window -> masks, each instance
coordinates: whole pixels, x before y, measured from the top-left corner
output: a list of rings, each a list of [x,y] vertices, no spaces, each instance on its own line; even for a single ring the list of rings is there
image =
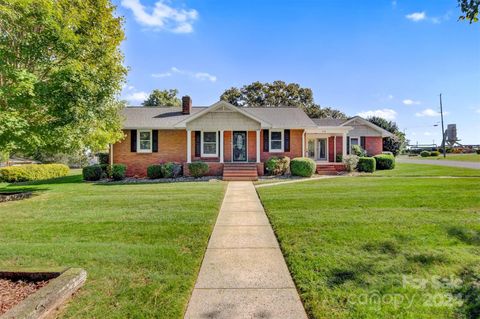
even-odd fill
[[[272,131],[271,129],[270,134],[270,151],[275,152],[282,152],[283,150],[283,131]]]
[[[202,157],[216,157],[218,153],[217,146],[217,132],[202,132]]]
[[[359,138],[357,137],[353,138],[350,138],[350,151],[352,154],[353,146],[355,145],[359,145]]]
[[[149,130],[139,130],[138,133],[138,143],[137,152],[151,152],[152,150],[152,132]]]

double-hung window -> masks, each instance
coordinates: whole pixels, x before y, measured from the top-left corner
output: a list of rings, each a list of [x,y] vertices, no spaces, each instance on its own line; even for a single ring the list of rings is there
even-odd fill
[[[270,151],[273,152],[283,152],[283,131],[279,130],[275,131],[276,130],[270,130]]]
[[[150,130],[139,130],[137,134],[138,134],[138,143],[137,152],[146,152],[144,153],[152,152],[152,131]]]
[[[217,132],[202,132],[202,157],[214,157],[218,156],[218,146],[217,139],[218,135]]]
[[[359,138],[357,137],[351,137],[350,140],[350,153],[354,152],[353,151],[353,146],[356,145],[360,145]]]

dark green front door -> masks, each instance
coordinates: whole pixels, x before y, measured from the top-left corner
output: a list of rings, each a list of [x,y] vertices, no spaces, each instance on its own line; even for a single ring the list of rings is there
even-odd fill
[[[247,135],[245,131],[234,131],[232,140],[233,160],[235,162],[246,162],[247,160]]]

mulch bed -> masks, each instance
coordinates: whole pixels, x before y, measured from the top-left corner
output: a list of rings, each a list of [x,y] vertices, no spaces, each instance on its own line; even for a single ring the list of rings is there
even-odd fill
[[[19,303],[30,295],[46,285],[49,281],[41,281],[33,282],[18,280],[19,281],[14,281],[7,279],[0,279],[0,316]]]

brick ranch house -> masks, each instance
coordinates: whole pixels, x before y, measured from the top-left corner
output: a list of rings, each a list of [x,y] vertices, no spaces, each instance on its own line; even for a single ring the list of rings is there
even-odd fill
[[[389,132],[357,116],[347,120],[333,119],[310,119],[300,108],[286,107],[236,107],[224,101],[220,101],[208,107],[193,107],[190,97],[184,96],[181,107],[128,107],[123,110],[125,138],[110,147],[110,155],[111,163],[127,164],[127,176],[145,177],[148,165],[169,162],[177,162],[183,165],[185,175],[188,175],[188,163],[200,160],[210,165],[208,175],[223,176],[225,180],[240,179],[256,179],[258,175],[264,175],[264,163],[270,156],[309,157],[316,161],[318,173],[344,170],[344,166],[336,155],[349,154],[353,145],[361,145],[371,156],[382,152],[382,138],[392,136]]]

